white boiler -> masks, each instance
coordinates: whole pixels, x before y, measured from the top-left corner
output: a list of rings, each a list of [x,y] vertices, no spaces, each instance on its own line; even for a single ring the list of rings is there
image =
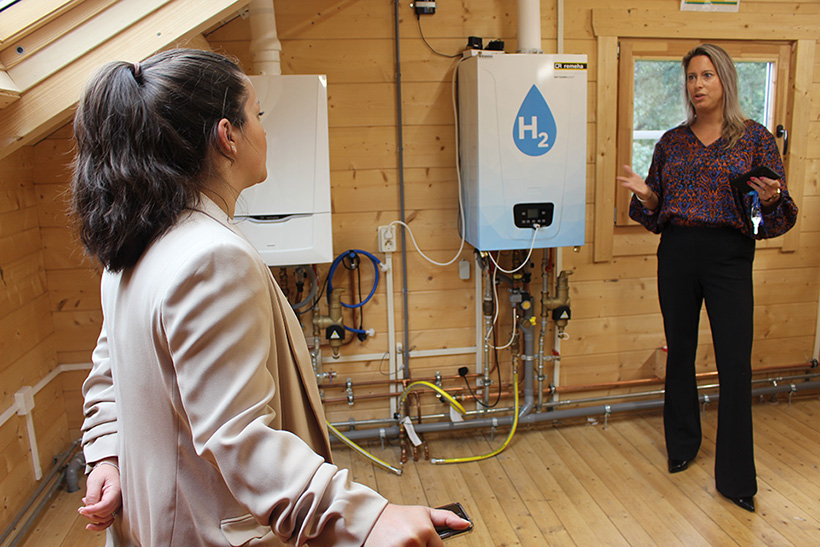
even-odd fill
[[[535,226],[539,227],[533,246],[540,248],[583,245],[585,234],[587,87],[587,55],[509,54],[480,53],[461,62],[458,71],[460,161],[466,240],[479,250],[529,249],[532,244]]]
[[[235,218],[238,226],[259,251],[267,265],[278,266],[332,262],[332,239],[326,78],[322,75],[266,75],[250,77],[261,104],[262,123],[267,133],[267,164],[268,178],[263,182],[242,192],[237,203]]]

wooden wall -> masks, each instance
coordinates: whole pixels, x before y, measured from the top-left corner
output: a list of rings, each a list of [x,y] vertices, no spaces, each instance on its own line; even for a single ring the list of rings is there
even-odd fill
[[[323,73],[328,75],[334,243],[336,253],[352,248],[376,250],[376,228],[399,216],[392,3],[337,2],[317,1],[277,4],[277,24],[283,46],[282,73]],[[573,385],[647,378],[654,374],[655,353],[665,344],[655,282],[657,237],[639,227],[617,230],[612,260],[597,263],[594,258],[593,218],[596,202],[597,41],[592,26],[592,10],[611,7],[602,0],[565,2],[564,53],[583,53],[589,57],[588,118],[587,245],[562,251],[563,268],[570,270],[573,319],[567,330],[571,338],[562,343],[561,385]],[[400,31],[404,152],[407,216],[421,248],[439,262],[448,260],[458,250],[456,185],[451,88],[453,60],[433,54],[420,39],[418,23],[410,8],[402,5]],[[810,212],[818,206],[818,102],[813,107],[809,133],[811,162],[801,201],[801,233],[797,250],[788,254],[764,245],[758,249],[756,264],[756,314],[754,366],[803,363],[812,357],[818,302],[820,223]],[[455,265],[443,268],[425,262],[408,241],[410,347],[423,350],[474,345],[474,280],[460,281]],[[441,3],[435,15],[421,18],[423,34],[439,53],[459,52],[469,35],[505,40],[505,51],[516,51],[514,3],[473,0],[466,8]],[[213,48],[236,56],[251,70],[248,21],[237,19],[206,35]],[[744,2],[737,20],[771,15],[817,15],[820,10],[813,2]],[[452,375],[458,365],[473,364],[470,356],[410,360],[413,376]],[[324,360],[340,379],[378,380],[379,362],[334,365],[330,359]],[[546,53],[557,51],[556,3],[542,1],[542,45]],[[327,405],[330,417],[384,417],[384,404]],[[715,370],[708,321],[703,313],[698,370]],[[674,22],[680,5],[676,0],[635,2],[629,7],[657,12]],[[371,353],[385,351],[384,320],[374,325],[378,337],[345,351]],[[366,311],[371,322],[385,316],[382,290]],[[400,260],[396,267],[398,322],[401,326]],[[502,341],[509,335],[509,318],[501,318]],[[509,353],[501,352],[505,376],[509,375]],[[702,14],[699,24],[708,29],[712,15]],[[530,288],[538,299],[539,279],[537,273]],[[354,394],[384,390],[354,388]],[[461,257],[471,259],[470,248]]]
[[[400,217],[393,6],[391,0],[304,0],[276,2],[277,25],[282,45],[282,71],[286,74],[327,74],[328,81],[334,252],[360,248],[377,253],[376,228]],[[87,363],[100,326],[98,275],[85,263],[68,227],[63,204],[71,146],[69,126],[0,163],[0,265],[3,275],[0,284],[0,375],[4,410],[18,387],[36,382],[58,363]],[[611,261],[594,261],[596,190],[607,181],[596,174],[598,131],[598,45],[592,24],[592,10],[610,8],[606,0],[565,0],[564,53],[583,53],[589,57],[587,219],[586,246],[561,251],[563,269],[571,270],[572,320],[567,329],[570,338],[561,344],[563,386],[652,377],[654,355],[664,342],[655,284],[655,238],[639,228],[618,231]],[[402,1],[400,31],[406,215],[422,251],[438,261],[450,260],[458,249],[454,124],[451,102],[452,59],[433,54],[420,39],[418,24],[407,2]],[[812,100],[808,134],[792,136],[808,140],[808,162],[801,201],[800,239],[794,252],[763,246],[755,262],[756,298],[754,366],[803,363],[812,357],[820,286],[820,207],[820,98]],[[414,351],[469,347],[475,345],[475,270],[467,281],[459,278],[457,265],[438,267],[425,262],[408,241],[409,345]],[[471,35],[504,40],[508,52],[515,51],[516,3],[498,0],[441,1],[436,14],[420,20],[425,37],[439,52],[458,53]],[[33,480],[8,477],[15,469],[29,473],[21,419],[14,419],[0,431],[0,495],[7,499]],[[57,408],[54,418],[70,431],[58,442],[41,441],[41,454],[53,455],[79,433],[81,371],[60,374],[67,414]],[[387,353],[387,306],[384,281],[365,311],[365,325],[378,333],[366,342],[353,341],[343,349],[343,356]],[[211,48],[237,56],[250,72],[249,22],[239,16],[205,34]],[[745,20],[767,14],[818,16],[820,5],[812,1],[742,1],[737,20],[739,29]],[[384,380],[385,359],[334,363],[325,347],[325,369],[337,372],[336,383]],[[410,357],[413,378],[455,374],[459,366],[475,367],[473,355],[438,357]],[[326,406],[331,420],[390,417],[384,400],[359,400],[352,407],[344,403]],[[556,1],[542,0],[542,45],[546,53],[557,52]],[[660,13],[673,20],[679,15],[679,0],[635,0],[629,7]],[[714,369],[707,318],[703,314],[698,369]],[[394,256],[397,340],[402,342],[401,256]],[[498,339],[503,343],[510,334],[509,317],[502,309]],[[509,352],[500,352],[504,381],[510,380]],[[811,96],[820,97],[820,71],[815,64]],[[355,396],[384,392],[384,387],[354,387]],[[372,278],[370,263],[363,262],[363,285],[369,288]],[[337,273],[333,285],[351,288],[346,273]],[[709,29],[713,17],[704,13],[695,28]],[[530,288],[539,301],[540,277],[536,273]],[[342,397],[345,391],[327,387],[325,397]],[[425,396],[427,410],[435,410],[438,402]],[[461,253],[472,265],[472,248]],[[446,381],[445,387],[462,387],[460,382]],[[304,330],[312,332],[307,314]]]
[[[0,161],[0,413],[15,406],[15,394],[24,386],[36,386],[58,365],[55,330],[53,326],[46,272],[47,254],[41,234],[37,192],[35,187],[36,157],[33,147],[28,146]],[[0,428],[0,528],[4,528],[35,488],[34,470],[25,418],[14,414]],[[46,472],[51,466],[53,457],[66,449],[69,442],[67,416],[63,394],[63,377],[57,376],[41,389],[34,399],[33,422],[38,445],[40,466]]]

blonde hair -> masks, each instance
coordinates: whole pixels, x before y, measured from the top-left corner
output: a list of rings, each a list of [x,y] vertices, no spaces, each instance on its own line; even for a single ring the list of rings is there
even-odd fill
[[[745,132],[747,118],[740,105],[738,93],[738,82],[736,68],[729,54],[719,46],[704,43],[697,46],[691,50],[683,57],[682,62],[684,73],[684,96],[686,100],[687,119],[684,125],[690,126],[695,122],[696,114],[694,107],[688,95],[688,90],[686,86],[686,75],[691,59],[697,56],[706,56],[713,64],[723,89],[723,115],[724,119],[721,132],[727,143],[725,148],[729,149],[733,147]]]

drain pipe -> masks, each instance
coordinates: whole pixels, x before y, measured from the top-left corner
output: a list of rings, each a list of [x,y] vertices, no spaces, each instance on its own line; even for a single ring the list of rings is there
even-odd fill
[[[81,450],[70,461],[66,468],[65,475],[67,490],[67,492],[72,493],[80,490],[79,483],[80,474],[84,471],[86,464],[84,454]]]
[[[599,405],[569,409],[560,409],[542,413],[532,413],[519,417],[519,425],[532,424],[543,422],[603,415],[607,419],[610,414],[663,408],[663,399]],[[504,416],[502,417],[483,418],[461,422],[427,422],[415,425],[415,430],[421,433],[465,431],[478,428],[496,428],[500,426],[512,425],[515,416]],[[820,381],[796,383],[765,387],[752,390],[753,397],[785,393],[795,393],[799,391],[820,389]],[[349,438],[355,440],[364,440],[378,438],[398,437],[399,431],[398,425],[384,428],[348,431],[344,434]],[[699,400],[701,404],[713,402],[719,399],[719,394],[699,394]]]
[[[525,380],[524,387],[525,399],[524,403],[519,410],[519,417],[524,417],[534,410],[534,373],[535,367],[534,363],[536,359],[535,350],[535,326],[536,320],[532,309],[533,307],[530,301],[530,305],[524,309],[524,316],[520,322],[520,330],[523,335],[524,348],[522,360],[524,365],[524,373]],[[513,386],[513,389],[518,389],[518,386]]]
[[[482,359],[483,367],[483,378],[482,382],[484,405],[482,408],[485,409],[489,407],[490,389],[492,382],[490,375],[490,336],[493,325],[494,306],[493,293],[493,284],[490,276],[488,267],[483,267],[482,272],[483,286],[484,290],[482,303],[483,321],[482,345],[483,351]],[[486,261],[483,265],[487,266]]]
[[[402,346],[403,362],[403,378],[410,379],[410,370],[409,366],[410,356],[409,321],[408,276],[407,264],[405,192],[404,176],[402,92],[399,22],[399,0],[394,0],[395,49],[396,81],[397,127],[397,143],[399,187],[401,230],[402,260],[402,286],[404,342]]]

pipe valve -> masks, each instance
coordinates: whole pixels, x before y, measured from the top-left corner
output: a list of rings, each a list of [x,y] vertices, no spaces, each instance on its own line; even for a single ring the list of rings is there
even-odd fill
[[[341,295],[344,289],[340,288],[334,288],[331,292],[329,306],[329,316],[315,315],[313,321],[316,327],[325,329],[325,336],[331,346],[333,358],[337,358],[341,355],[339,350],[344,341],[345,334],[344,330],[342,312]]]

